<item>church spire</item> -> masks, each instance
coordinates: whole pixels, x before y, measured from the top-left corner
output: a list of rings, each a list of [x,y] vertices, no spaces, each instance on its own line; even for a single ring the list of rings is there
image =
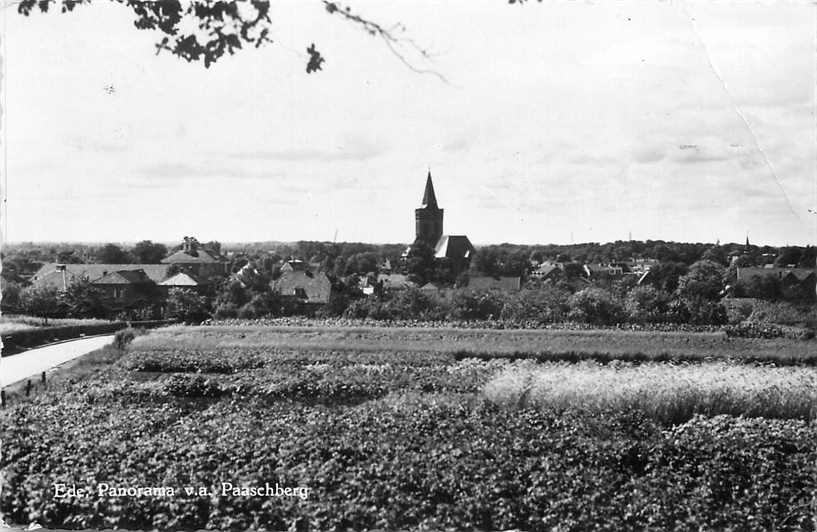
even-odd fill
[[[425,189],[422,201],[422,207],[428,207],[434,209],[438,208],[437,202],[433,186],[431,174],[429,169]]]

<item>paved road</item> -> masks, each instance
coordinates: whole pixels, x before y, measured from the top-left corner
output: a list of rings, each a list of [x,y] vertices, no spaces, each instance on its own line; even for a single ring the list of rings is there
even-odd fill
[[[102,347],[112,342],[113,334],[69,341],[49,346],[34,349],[0,359],[0,388],[27,378],[40,375],[42,371],[46,371],[61,364]]]

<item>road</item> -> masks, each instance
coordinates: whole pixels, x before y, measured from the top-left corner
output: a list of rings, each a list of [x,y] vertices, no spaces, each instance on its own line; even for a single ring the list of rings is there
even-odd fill
[[[114,335],[104,335],[70,341],[34,349],[0,359],[0,388],[30,377],[38,376],[45,371],[111,343]]]

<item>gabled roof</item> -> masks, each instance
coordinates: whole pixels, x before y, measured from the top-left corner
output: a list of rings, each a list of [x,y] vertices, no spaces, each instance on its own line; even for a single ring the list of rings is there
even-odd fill
[[[515,276],[489,277],[491,276],[478,276],[469,278],[468,288],[472,289],[483,290],[498,289],[502,290],[517,291],[521,289],[521,277]]]
[[[190,287],[200,286],[201,283],[194,277],[188,273],[184,272],[180,272],[159,283],[160,286],[177,287],[179,286]]]
[[[422,291],[432,291],[436,292],[440,290],[439,286],[432,282],[429,282],[420,287],[421,292]]]
[[[140,270],[121,270],[108,273],[102,277],[92,281],[93,284],[100,285],[131,285],[152,283],[152,281],[143,270],[139,269]]]
[[[191,252],[187,252],[180,250],[175,252],[161,261],[164,264],[190,264],[213,263],[218,263],[222,261],[221,257],[211,250],[203,249],[197,249],[194,256]]]
[[[58,288],[63,288],[63,278],[66,284],[70,284],[83,277],[93,282],[113,272],[137,270],[143,271],[151,281],[158,283],[167,278],[170,265],[166,264],[71,264],[45,263],[32,277],[32,283],[38,286],[54,286]],[[64,268],[64,277],[62,268]]]
[[[295,259],[284,262],[286,263],[281,267],[281,271],[305,271],[309,270],[308,265],[305,261]]]
[[[313,273],[301,271],[284,271],[279,278],[271,283],[272,290],[282,295],[290,296],[294,296],[305,299],[306,303],[327,303],[331,294],[332,284],[324,272]]]
[[[435,247],[435,258],[465,259],[470,259],[474,253],[475,249],[466,235],[443,235],[440,239]]]
[[[551,273],[560,269],[558,265],[553,263],[546,262],[539,265],[534,271],[538,277],[546,277],[551,274]]]

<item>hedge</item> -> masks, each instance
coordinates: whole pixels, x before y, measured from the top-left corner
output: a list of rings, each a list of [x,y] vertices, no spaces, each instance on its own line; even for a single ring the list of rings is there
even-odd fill
[[[118,321],[109,323],[66,326],[44,327],[22,330],[2,336],[2,356],[10,356],[38,346],[57,341],[73,339],[88,335],[110,334],[131,326],[145,328],[152,328],[175,323],[174,319],[168,321],[155,320],[134,322]]]

